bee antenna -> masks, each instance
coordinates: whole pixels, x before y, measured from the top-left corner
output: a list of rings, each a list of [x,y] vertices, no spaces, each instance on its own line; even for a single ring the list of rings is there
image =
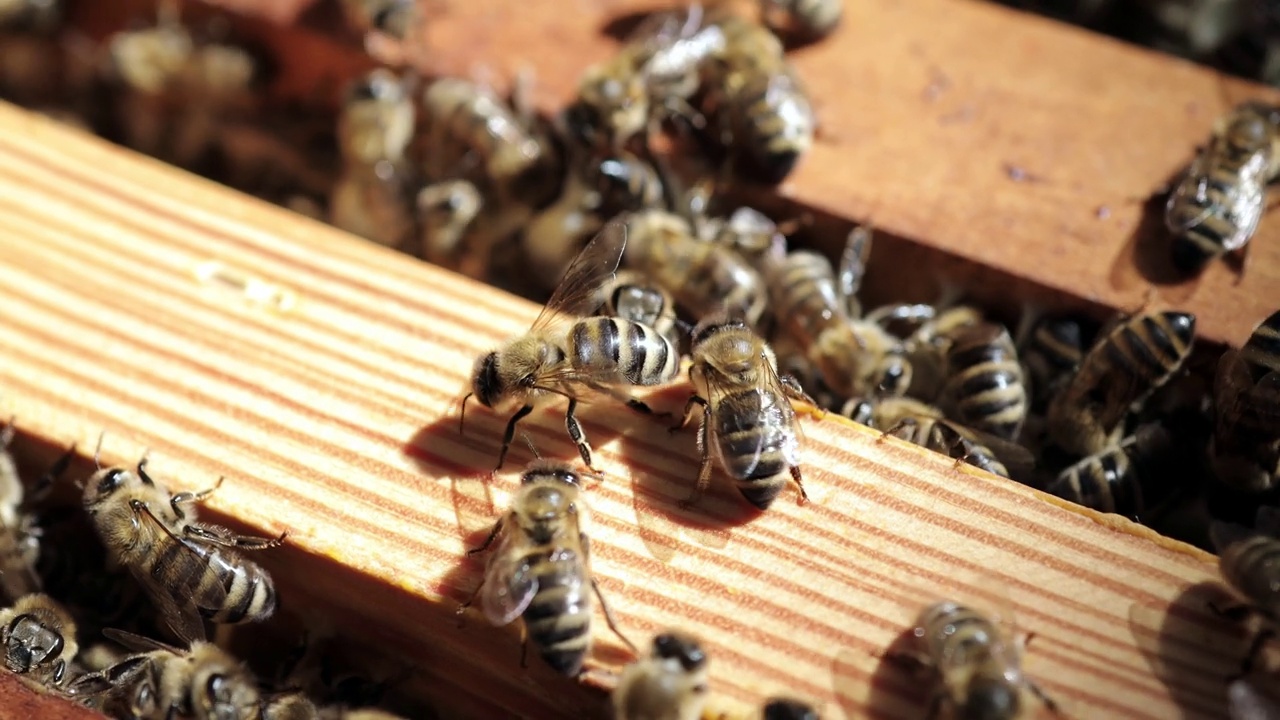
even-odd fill
[[[96,469],[101,469],[100,459],[100,455],[105,435],[105,429],[100,434],[96,445],[93,457]]]
[[[462,399],[460,404],[459,421],[459,434],[463,434],[464,430],[465,416],[466,408],[468,400],[472,397],[474,393],[467,393]]]
[[[11,415],[5,424],[3,430],[0,430],[0,451],[6,450],[12,442],[16,433],[16,415]]]
[[[522,431],[521,434],[526,444],[534,456],[538,460],[543,459],[534,446],[528,434]]]

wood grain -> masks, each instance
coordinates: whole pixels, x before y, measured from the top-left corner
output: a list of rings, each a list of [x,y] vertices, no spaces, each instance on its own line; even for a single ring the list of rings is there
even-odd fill
[[[797,50],[792,56],[820,111],[823,138],[780,191],[784,197],[823,215],[871,222],[882,231],[884,249],[874,256],[867,293],[932,301],[941,276],[970,288],[981,301],[1036,299],[1051,306],[1096,308],[1097,313],[1167,305],[1195,312],[1203,338],[1215,342],[1242,343],[1256,323],[1280,306],[1280,224],[1269,214],[1252,243],[1242,274],[1229,263],[1215,263],[1197,279],[1180,279],[1168,266],[1160,209],[1147,203],[1190,159],[1220,112],[1245,98],[1278,99],[1277,92],[1166,56],[989,3],[964,0],[862,0],[848,5],[844,24],[828,41]],[[522,67],[536,70],[535,100],[552,111],[569,99],[586,64],[605,58],[617,45],[603,31],[640,12],[671,5],[637,0],[588,0],[521,7],[519,22],[507,22],[508,1],[425,2],[424,71],[487,78],[503,88]],[[326,78],[367,67],[362,45],[344,29],[330,4],[304,0],[257,2],[259,15],[303,31],[276,32],[275,44],[282,53],[277,90],[297,98],[312,92],[322,72]],[[878,258],[905,258],[922,273],[876,272]],[[841,236],[824,235],[814,241],[836,254]],[[252,2],[210,0],[238,12],[248,12]],[[259,27],[254,37],[273,42]]]
[[[36,718],[43,720],[102,720],[106,717],[97,712],[59,697],[37,692],[26,685],[15,675],[5,670],[0,670],[0,720],[29,720]]]
[[[536,307],[9,107],[0,109],[0,370],[4,404],[26,436],[52,446],[90,448],[105,429],[104,463],[131,463],[150,447],[153,472],[183,489],[202,489],[224,474],[228,480],[207,504],[213,513],[265,535],[288,530],[287,547],[254,556],[278,576],[284,608],[335,612],[368,643],[409,655],[440,707],[467,717],[590,717],[600,696],[551,674],[535,659],[521,672],[516,630],[489,628],[477,613],[459,629],[452,611],[480,582],[481,563],[462,559],[502,510],[517,480],[513,471],[488,480],[504,418],[474,409],[461,436],[454,409],[474,357],[528,326]],[[1119,520],[1097,516],[837,419],[804,418],[803,462],[812,503],[799,507],[790,493],[762,516],[749,512],[726,482],[689,512],[677,508],[698,468],[692,432],[669,437],[663,426],[609,406],[587,408],[584,424],[607,478],[589,489],[596,572],[624,631],[642,645],[658,629],[677,625],[705,637],[712,660],[712,688],[725,707],[738,708],[785,691],[817,701],[826,717],[916,718],[924,702],[919,685],[878,655],[902,636],[922,603],[946,595],[1011,609],[1021,628],[1037,633],[1026,666],[1072,717],[1222,716],[1223,678],[1238,667],[1245,637],[1205,608],[1203,584],[1217,577],[1212,558]],[[574,458],[557,409],[535,414],[525,428],[543,456]],[[271,304],[209,279],[210,261],[291,294],[291,302]],[[626,652],[598,621],[595,657],[602,668],[625,662]],[[662,408],[678,408],[687,389],[679,385],[649,398]],[[512,470],[530,457],[517,445]]]

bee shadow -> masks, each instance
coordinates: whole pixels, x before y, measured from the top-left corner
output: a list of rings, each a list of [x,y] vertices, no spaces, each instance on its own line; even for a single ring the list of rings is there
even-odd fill
[[[1230,634],[1206,627],[1206,623],[1230,627],[1231,620],[1216,617],[1212,607],[1230,607],[1238,603],[1217,583],[1203,582],[1184,588],[1166,608],[1137,603],[1130,607],[1129,620],[1130,630],[1141,653],[1155,675],[1167,687],[1171,700],[1189,716],[1227,717],[1227,678],[1239,670],[1247,652],[1250,636],[1243,632]]]
[[[1108,276],[1112,287],[1121,290],[1139,289],[1144,283],[1177,290],[1174,297],[1166,296],[1169,302],[1184,302],[1195,293],[1198,272],[1181,269],[1174,263],[1173,236],[1163,221],[1168,192],[1163,188],[1173,188],[1181,180],[1181,168],[1163,186],[1141,201],[1141,210],[1138,223],[1113,262]]]
[[[839,704],[848,718],[865,717],[874,720],[904,720],[920,717],[928,701],[927,692],[921,692],[923,671],[894,656],[914,652],[916,643],[912,628],[908,627],[898,634],[887,647],[873,652],[859,649],[842,649],[832,660],[833,687]],[[875,666],[867,680],[862,669],[874,662]]]

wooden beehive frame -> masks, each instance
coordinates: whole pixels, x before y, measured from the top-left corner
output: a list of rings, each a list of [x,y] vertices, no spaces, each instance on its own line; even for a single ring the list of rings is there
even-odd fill
[[[536,307],[12,109],[0,108],[0,286],[0,388],[29,445],[89,447],[107,429],[104,462],[130,463],[150,447],[155,471],[186,490],[229,476],[208,507],[264,534],[289,530],[289,547],[259,557],[279,578],[285,603],[358,619],[367,638],[411,657],[444,706],[472,716],[574,717],[599,709],[599,696],[532,663],[521,672],[515,631],[490,628],[475,614],[459,629],[452,610],[479,582],[480,563],[461,559],[505,506],[515,475],[486,479],[504,419],[477,411],[459,437],[454,408],[474,356],[528,326]],[[1009,601],[1020,626],[1037,634],[1026,665],[1072,717],[1221,716],[1224,678],[1239,666],[1243,634],[1206,609],[1201,584],[1217,578],[1212,558],[1117,518],[1098,516],[833,418],[805,417],[804,463],[812,504],[797,507],[787,496],[763,516],[753,516],[724,484],[691,512],[676,507],[697,469],[691,434],[669,438],[663,426],[598,406],[584,415],[607,479],[590,489],[597,573],[623,628],[640,644],[662,626],[683,626],[706,638],[717,703],[732,714],[777,691],[816,700],[826,717],[914,717],[921,711],[920,686],[877,655],[900,638],[920,604],[941,595],[960,595],[992,606]],[[1063,291],[1116,310],[1143,304],[1148,284],[1119,269],[1144,196],[1186,159],[1220,108],[1217,77],[1196,68],[998,8],[942,0],[904,6],[884,1],[851,6],[845,31],[796,56],[836,145],[817,148],[782,192],[820,212],[871,219],[890,234],[881,258],[904,254],[930,270],[957,269],[970,280],[995,277],[1013,298]],[[624,2],[590,16],[532,11],[526,23],[481,25],[503,2],[460,3],[429,32],[443,71],[463,71],[479,56],[502,75],[516,68],[509,47],[547,58],[539,86],[547,106],[565,98],[580,67],[608,51],[593,20],[636,8]],[[1156,302],[1193,310],[1207,339],[1238,341],[1280,302],[1280,226],[1264,223],[1241,282],[1219,265],[1192,283],[1160,288]],[[531,417],[526,429],[546,456],[573,457],[557,411]],[[211,268],[283,289],[292,303],[262,303],[213,278]],[[602,668],[627,660],[616,640],[598,623],[596,659]],[[683,403],[678,387],[650,398],[665,409]],[[1010,181],[1005,164],[1023,169],[1035,182]],[[296,17],[283,2],[269,5],[280,22]],[[973,106],[960,131],[944,120]],[[1043,143],[1043,137],[1072,138],[1069,148]],[[510,469],[529,458],[517,445]],[[862,92],[837,91],[863,78]]]

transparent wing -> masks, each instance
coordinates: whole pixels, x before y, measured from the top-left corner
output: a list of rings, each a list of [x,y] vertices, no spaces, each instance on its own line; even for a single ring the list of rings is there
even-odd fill
[[[1219,361],[1214,381],[1215,425],[1215,436],[1221,440],[1231,437],[1242,412],[1242,399],[1246,397],[1254,383],[1241,351],[1234,349],[1227,349]]]
[[[200,607],[220,608],[225,601],[226,591],[220,583],[204,583],[204,587],[174,587],[162,582],[166,567],[140,567],[134,563],[129,569],[154,603],[166,625],[184,642],[204,641],[206,637]],[[158,555],[167,554],[167,543],[177,543],[190,558],[182,557],[175,562],[198,562],[198,567],[207,568],[208,560],[194,545],[193,541],[178,536],[145,506],[137,512],[141,517],[138,533],[150,536],[149,543]],[[147,543],[148,539],[139,539],[139,543]]]
[[[103,636],[134,652],[150,652],[158,650],[179,654],[184,653],[182,649],[163,643],[154,639],[116,628],[102,628]]]
[[[537,580],[532,576],[530,564],[523,553],[507,551],[512,535],[504,535],[503,544],[494,552],[487,567],[480,599],[483,612],[491,623],[499,626],[508,624],[525,611],[536,593],[538,586]]]
[[[1205,198],[1208,180],[1207,173],[1213,160],[1213,149],[1209,147],[1201,151],[1192,162],[1186,174],[1170,194],[1165,207],[1165,222],[1168,229],[1175,234],[1183,234],[1187,229],[1199,225],[1209,216],[1211,209]],[[1197,212],[1190,214],[1186,210],[1197,207]]]
[[[1013,479],[1026,478],[1033,472],[1036,466],[1035,456],[1029,449],[1016,443],[967,426],[963,426],[947,420],[947,423],[963,437],[986,446],[1005,466]]]
[[[850,313],[850,317],[857,317],[861,314],[857,297],[866,269],[866,264],[871,248],[872,233],[869,228],[860,226],[853,229],[850,233],[839,263],[837,279],[841,298],[845,305],[845,310]]]
[[[598,299],[598,288],[613,276],[621,260],[627,237],[626,225],[621,220],[615,219],[608,222],[571,262],[556,289],[531,327],[532,332],[551,326],[561,318],[585,315],[594,310],[592,306]]]

